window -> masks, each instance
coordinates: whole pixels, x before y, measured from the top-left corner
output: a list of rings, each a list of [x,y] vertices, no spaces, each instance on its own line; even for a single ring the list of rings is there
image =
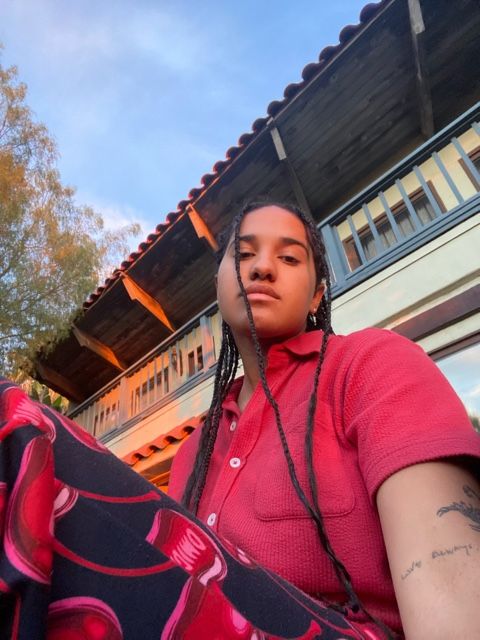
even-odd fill
[[[437,364],[449,381],[463,402],[474,426],[480,433],[480,341],[461,348],[456,352],[445,355],[439,354],[436,359]]]
[[[202,347],[201,345],[197,347],[197,371],[199,371],[203,369],[203,352]]]
[[[423,189],[421,188],[408,196],[422,226],[426,225],[435,219],[435,213],[432,203]],[[391,211],[401,235],[406,239],[416,231],[414,222],[405,202],[402,201],[392,207]],[[382,252],[395,245],[397,241],[387,215],[383,215],[374,220],[382,248]],[[373,233],[369,224],[357,231],[367,262],[378,256],[377,246]],[[352,271],[361,266],[362,261],[352,236],[343,241],[346,256]],[[432,184],[428,183],[430,189],[434,195],[443,212],[444,208]]]
[[[458,161],[469,178],[476,190],[480,190],[480,183],[478,177],[474,175],[469,166],[465,162],[462,158]],[[468,154],[470,159],[472,162],[478,173],[480,173],[480,146],[479,146]]]
[[[203,356],[202,347],[201,345],[188,353],[188,377],[192,376],[199,371],[203,369]]]
[[[194,351],[192,351],[188,353],[188,376],[190,377],[194,375],[195,371],[195,355]]]

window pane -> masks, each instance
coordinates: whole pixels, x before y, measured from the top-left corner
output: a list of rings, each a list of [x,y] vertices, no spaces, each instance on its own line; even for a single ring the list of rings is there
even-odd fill
[[[422,224],[426,224],[431,221],[435,219],[435,214],[432,206],[426,195],[424,195],[414,201],[413,205],[415,209]]]
[[[377,253],[376,248],[375,241],[372,233],[367,231],[361,238],[361,243],[367,260],[370,260],[375,257]]]
[[[480,432],[480,342],[438,360],[437,364],[452,385],[464,404],[475,428]]]
[[[385,248],[387,249],[396,244],[396,239],[390,224],[387,220],[377,226],[380,238]]]
[[[406,207],[395,212],[395,219],[400,230],[405,238],[412,234],[415,230],[414,226],[409,213]]]

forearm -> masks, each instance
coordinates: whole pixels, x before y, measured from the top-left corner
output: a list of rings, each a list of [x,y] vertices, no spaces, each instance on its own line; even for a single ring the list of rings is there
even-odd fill
[[[460,640],[480,638],[480,549],[478,543],[472,535],[452,542],[449,546],[433,547],[426,553],[417,555],[396,577],[396,590],[401,600],[401,615],[407,640]]]
[[[379,492],[377,500],[391,572],[405,634],[407,640],[473,640],[480,637],[480,488],[476,479],[463,468],[450,462],[437,462],[412,466],[397,473],[386,481]]]

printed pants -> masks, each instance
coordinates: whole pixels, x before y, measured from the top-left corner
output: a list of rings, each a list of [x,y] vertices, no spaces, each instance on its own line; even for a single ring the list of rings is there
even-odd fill
[[[239,549],[217,537],[183,508],[125,465],[73,421],[29,399],[16,385],[0,378],[0,532],[3,536],[0,551],[0,640],[162,640],[183,638],[188,640],[349,639],[380,640],[384,636],[370,625],[358,625],[330,608],[313,600],[280,578],[256,565]]]

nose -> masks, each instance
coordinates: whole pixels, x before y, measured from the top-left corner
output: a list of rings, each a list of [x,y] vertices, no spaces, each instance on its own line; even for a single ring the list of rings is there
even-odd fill
[[[271,282],[275,281],[276,277],[276,266],[273,257],[263,251],[256,254],[254,261],[252,261],[249,276],[251,280],[267,280]]]

